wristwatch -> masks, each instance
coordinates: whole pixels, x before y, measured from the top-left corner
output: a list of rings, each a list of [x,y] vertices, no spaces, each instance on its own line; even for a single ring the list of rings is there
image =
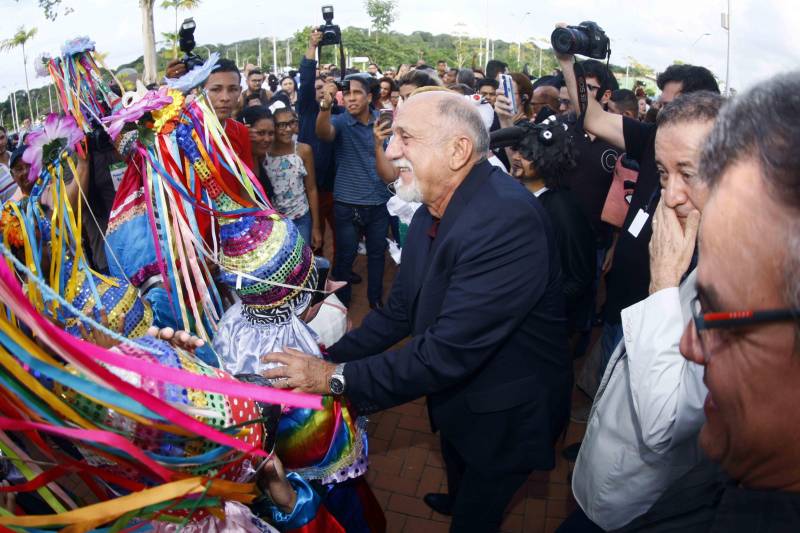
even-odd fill
[[[321,111],[330,111],[333,105],[332,102],[330,105],[326,106],[324,103],[324,101],[321,101],[319,105]]]
[[[343,394],[346,388],[345,379],[343,372],[346,363],[340,363],[335,367],[332,375],[329,382],[330,393],[335,396],[339,396]]]

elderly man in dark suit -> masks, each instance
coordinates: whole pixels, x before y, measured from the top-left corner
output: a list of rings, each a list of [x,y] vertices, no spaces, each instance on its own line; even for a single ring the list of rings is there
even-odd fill
[[[349,333],[329,350],[331,362],[319,360],[292,350],[264,357],[264,361],[285,364],[264,374],[282,386],[308,392],[343,395],[360,414],[370,414],[426,395],[432,426],[441,433],[443,457],[447,468],[449,494],[428,494],[424,501],[438,511],[453,514],[452,531],[497,531],[506,506],[532,470],[554,468],[554,444],[568,420],[572,370],[567,345],[559,258],[547,214],[537,200],[510,176],[486,162],[488,135],[476,110],[462,97],[440,92],[415,95],[401,109],[394,123],[394,137],[385,154],[399,170],[396,192],[402,198],[424,202],[410,225],[401,265],[385,307],[367,314],[361,327]],[[411,340],[398,350],[391,347],[410,334]]]

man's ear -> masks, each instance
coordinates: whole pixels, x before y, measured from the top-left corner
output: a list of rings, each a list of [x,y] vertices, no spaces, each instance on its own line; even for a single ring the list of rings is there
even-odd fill
[[[450,141],[447,153],[448,162],[448,166],[451,171],[456,171],[460,170],[472,160],[474,149],[474,145],[472,140],[465,136],[458,136]]]

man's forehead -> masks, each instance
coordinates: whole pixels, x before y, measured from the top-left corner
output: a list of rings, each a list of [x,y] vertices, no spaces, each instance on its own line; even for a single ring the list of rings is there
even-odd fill
[[[232,72],[217,72],[210,74],[206,82],[206,85],[239,85],[239,78],[236,73]]]

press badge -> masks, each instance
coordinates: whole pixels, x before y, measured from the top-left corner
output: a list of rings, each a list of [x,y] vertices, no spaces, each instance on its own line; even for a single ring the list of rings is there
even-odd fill
[[[649,215],[645,210],[639,209],[635,217],[629,227],[628,231],[634,238],[638,238],[639,235],[643,227],[649,218]]]
[[[123,162],[113,163],[114,164],[109,165],[109,169],[114,189],[117,190],[122,180],[127,169],[127,165]]]

